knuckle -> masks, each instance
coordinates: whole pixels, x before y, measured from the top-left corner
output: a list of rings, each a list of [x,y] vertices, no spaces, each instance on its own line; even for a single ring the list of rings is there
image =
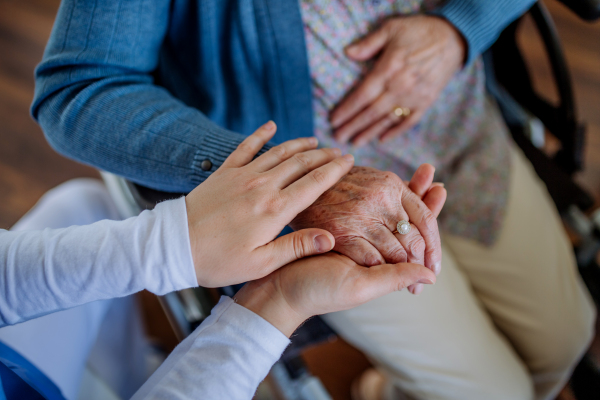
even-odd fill
[[[426,229],[428,231],[432,233],[437,232],[438,227],[437,222],[437,220],[429,210],[427,210],[424,214],[421,219],[422,224]]]
[[[250,153],[254,151],[254,148],[245,140],[244,140],[237,146],[237,150],[244,153]]]
[[[411,258],[423,259],[424,253],[425,253],[426,245],[424,239],[419,235],[410,241],[407,245],[407,249],[406,249],[409,254]]]
[[[362,93],[361,96],[365,98],[370,99],[374,98],[378,96],[380,90],[378,86],[374,81],[370,81],[365,85]]]
[[[310,175],[314,182],[318,184],[319,185],[326,183],[327,179],[327,175],[322,171],[317,169],[317,170],[312,171]]]
[[[271,197],[263,203],[263,209],[265,213],[270,214],[279,214],[285,207],[285,200],[281,195],[276,195]]]
[[[244,189],[248,191],[252,191],[266,184],[266,178],[261,176],[257,176],[249,179],[244,182],[243,185]]]
[[[311,164],[310,158],[304,153],[298,153],[293,156],[294,161],[298,164],[306,171],[310,170]]]
[[[309,253],[307,247],[306,249],[306,244],[301,235],[294,235],[293,239],[293,243],[292,245],[295,257],[299,259],[304,257],[305,255]]]
[[[288,151],[285,145],[279,145],[272,148],[271,151],[276,157],[282,160],[287,158]]]
[[[394,173],[390,171],[386,171],[382,172],[382,178],[385,180],[398,181],[400,178]]]
[[[390,252],[391,262],[396,263],[402,263],[407,262],[408,258],[408,255],[406,251],[403,247],[399,246],[399,247],[395,249]]]

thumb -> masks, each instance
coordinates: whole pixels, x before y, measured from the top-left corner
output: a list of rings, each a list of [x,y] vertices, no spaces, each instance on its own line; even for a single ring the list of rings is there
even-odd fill
[[[424,204],[429,208],[436,219],[439,215],[445,203],[447,196],[447,192],[443,186],[436,185],[431,187],[431,188],[428,192],[423,199]]]
[[[352,59],[356,61],[364,61],[373,58],[376,54],[380,52],[388,40],[388,29],[384,26],[374,32],[368,35],[359,41],[351,45],[346,48],[346,54]]]
[[[415,172],[412,177],[408,185],[411,190],[420,198],[422,199],[432,185],[435,171],[435,168],[430,164],[425,163],[420,165]]]
[[[333,249],[335,242],[333,235],[327,231],[315,228],[301,230],[279,237],[268,244],[262,247],[261,251],[264,251],[270,262],[267,267],[270,272],[299,259],[310,256],[325,253]]]
[[[424,284],[434,284],[436,281],[436,276],[431,270],[419,264],[405,263],[397,264],[386,264],[374,266],[369,268],[364,271],[365,278],[362,283],[360,298],[367,302],[392,292],[401,290],[411,285],[419,283]]]

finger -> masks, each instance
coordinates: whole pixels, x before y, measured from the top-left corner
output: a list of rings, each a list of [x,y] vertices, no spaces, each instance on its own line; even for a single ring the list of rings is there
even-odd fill
[[[284,188],[291,184],[315,169],[333,160],[341,155],[341,151],[336,148],[328,148],[297,153],[289,159],[272,169],[268,172],[277,183],[279,188]]]
[[[402,58],[398,56],[396,49],[392,48],[385,50],[378,60],[359,86],[349,94],[349,96],[340,103],[331,114],[331,125],[335,130],[354,117],[357,113],[365,108],[372,103],[392,86],[395,88],[391,91],[397,94],[414,84],[415,78],[402,73],[405,64]]]
[[[366,233],[365,237],[372,245],[384,259],[388,263],[398,263],[407,262],[407,254],[405,249],[394,234],[385,226],[382,226]]]
[[[232,168],[241,167],[249,163],[269,140],[273,137],[276,131],[276,126],[273,121],[269,121],[258,129],[252,134],[242,141],[235,151],[231,153],[223,163],[221,168]]]
[[[394,126],[380,137],[380,142],[385,143],[401,135],[409,130],[417,124],[423,116],[424,112],[420,110],[411,110],[411,114],[400,122]]]
[[[387,25],[384,25],[373,33],[369,34],[359,41],[347,47],[346,54],[352,59],[358,61],[364,61],[373,57],[382,50],[388,41],[390,32]]]
[[[297,231],[277,238],[273,241],[255,250],[267,261],[263,264],[265,268],[263,277],[267,275],[275,270],[296,260],[313,255],[325,253],[333,249],[335,240],[332,234],[324,230],[315,228],[311,228]]]
[[[447,197],[447,193],[446,189],[442,186],[433,186],[427,193],[422,200],[432,213],[434,217],[438,217],[445,203]]]
[[[334,250],[353,260],[357,265],[369,267],[386,263],[384,259],[377,249],[368,241],[362,237],[355,236],[353,237],[338,237],[335,245]]]
[[[427,207],[415,194],[407,190],[402,193],[402,204],[405,211],[409,217],[408,221],[412,222],[416,226],[424,240],[426,245],[425,254],[425,266],[438,274],[441,269],[441,244],[437,222],[436,218],[433,214]]]
[[[392,127],[399,122],[398,117],[392,116],[390,113],[382,118],[377,122],[368,128],[364,131],[356,135],[352,140],[352,144],[358,147],[362,147],[373,140],[379,137],[386,132]]]
[[[417,283],[417,284],[410,285],[407,289],[408,289],[408,291],[414,295],[418,295],[423,291],[424,287],[425,286],[421,283]]]
[[[395,103],[393,98],[389,92],[385,92],[378,98],[364,109],[360,111],[349,121],[335,131],[334,136],[339,142],[344,143],[352,139],[358,134],[376,123],[385,117],[392,117],[391,113]],[[394,116],[396,124],[402,119]]]
[[[259,172],[264,172],[270,170],[299,153],[316,148],[318,144],[318,140],[314,137],[310,137],[306,138],[300,138],[287,141],[270,149],[250,163],[252,170]]]
[[[389,264],[379,265],[361,270],[363,277],[360,281],[360,286],[354,290],[356,295],[361,301],[362,304],[392,292],[400,290],[414,284],[434,284],[436,280],[435,273],[419,264],[401,263],[399,264]]]
[[[379,73],[374,69],[367,74],[367,75],[357,88],[352,91],[334,110],[331,114],[330,118],[332,126],[335,130],[344,124],[360,111],[373,102],[385,92],[386,83],[385,74]]]
[[[411,229],[409,233],[403,235],[397,232],[393,234],[394,236],[404,249],[407,258],[407,262],[412,263],[424,265],[424,256],[426,247],[425,242],[419,231],[415,225],[411,223]]]
[[[413,175],[408,185],[408,186],[419,198],[423,198],[430,188],[432,184],[435,171],[435,168],[430,164],[421,164],[417,169]]]
[[[308,206],[315,202],[322,194],[336,183],[345,175],[350,171],[354,163],[354,156],[347,154],[332,161],[318,168],[313,170],[281,191],[281,194],[284,198],[288,209],[294,216],[305,210]]]

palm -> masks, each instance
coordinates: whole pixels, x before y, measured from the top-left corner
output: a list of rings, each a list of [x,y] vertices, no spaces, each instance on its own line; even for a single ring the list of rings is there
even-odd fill
[[[368,268],[360,266],[347,257],[331,252],[324,255],[316,256],[299,260],[276,271],[264,279],[270,279],[275,288],[282,294],[289,306],[299,314],[309,316],[352,308],[385,294],[402,289],[422,279],[428,279],[429,283],[435,282],[435,275],[428,269],[420,265],[407,263],[399,264],[385,264]]]

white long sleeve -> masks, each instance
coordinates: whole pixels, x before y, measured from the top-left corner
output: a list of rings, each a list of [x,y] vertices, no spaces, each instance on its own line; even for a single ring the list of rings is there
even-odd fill
[[[222,297],[220,302],[213,309],[210,316],[172,352],[168,358],[134,396],[133,400],[161,399],[168,400],[201,399],[251,400],[258,385],[265,377],[274,363],[278,360],[289,343],[289,339],[271,324],[251,311],[237,304],[229,297]]]
[[[160,203],[156,208],[124,221],[105,220],[89,225],[39,231],[0,231],[0,327],[15,324],[53,312],[63,310],[93,301],[125,296],[146,289],[159,295],[197,285],[190,246],[185,199],[181,199]],[[257,387],[289,343],[289,339],[261,317],[224,296],[207,319],[185,340],[172,353],[163,364],[135,395],[134,399],[251,399]]]
[[[187,215],[184,197],[176,200],[160,203],[153,211],[144,211],[139,216],[123,221],[104,220],[90,225],[39,231],[0,231],[0,327],[21,322],[53,312],[70,308],[93,301],[125,296],[146,289],[159,295],[197,285],[191,252],[187,224]]]

